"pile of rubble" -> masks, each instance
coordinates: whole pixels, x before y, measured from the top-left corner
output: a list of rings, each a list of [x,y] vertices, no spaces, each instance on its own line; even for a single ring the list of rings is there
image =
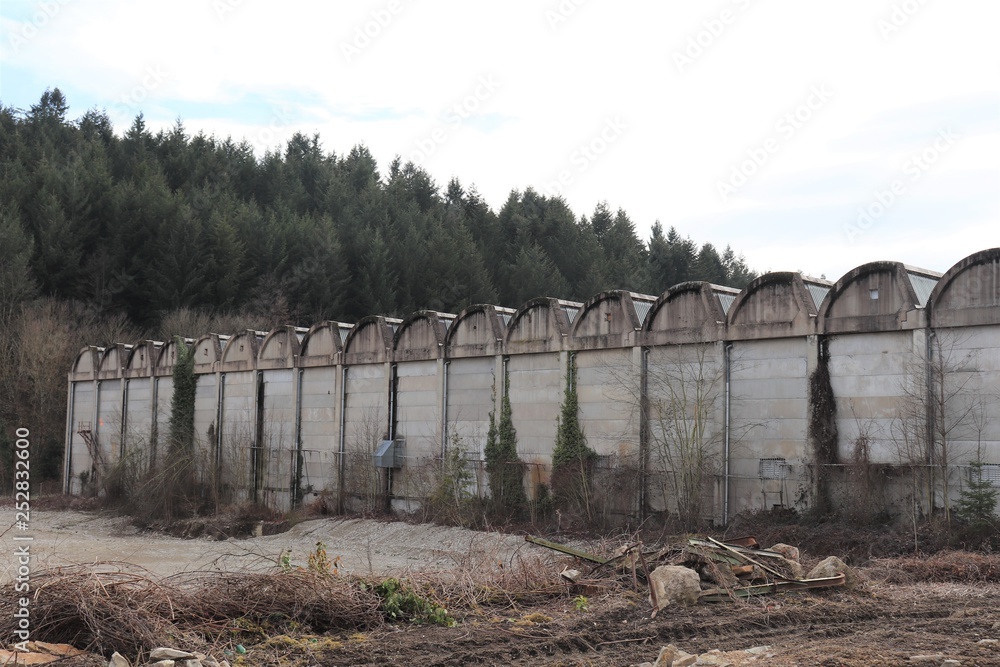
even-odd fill
[[[231,667],[226,660],[219,661],[212,657],[198,652],[191,652],[165,647],[159,647],[151,650],[149,654],[149,660],[144,664],[150,667]],[[133,667],[129,660],[115,651],[107,667]]]
[[[615,576],[629,578],[634,589],[638,591],[640,578],[647,584],[654,615],[670,604],[694,604],[700,602],[715,602],[788,590],[798,590],[844,586],[852,588],[860,582],[859,575],[837,557],[831,556],[806,573],[799,560],[799,549],[785,544],[777,544],[762,550],[754,537],[746,537],[722,542],[711,538],[689,538],[685,543],[647,549],[640,541],[624,545],[609,558],[603,558],[539,538],[527,536],[527,541],[571,555],[592,564],[588,572],[565,568],[561,574],[566,581],[578,586],[599,585],[601,577]]]

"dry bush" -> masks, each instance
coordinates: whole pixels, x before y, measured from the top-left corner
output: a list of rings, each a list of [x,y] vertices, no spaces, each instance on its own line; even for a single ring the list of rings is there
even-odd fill
[[[925,557],[913,557],[875,560],[870,568],[875,578],[883,579],[886,583],[907,584],[919,582],[978,583],[983,582],[996,583],[1000,582],[1000,554],[987,554],[959,551],[943,551],[934,555]]]
[[[425,572],[409,573],[408,580],[447,608],[473,610],[483,607],[501,608],[543,602],[566,594],[567,586],[558,573],[560,569],[553,564],[548,554],[517,552],[507,560],[500,554],[498,546],[488,546],[485,550],[473,544],[462,557],[457,557],[455,567],[447,571],[429,573]]]
[[[286,573],[264,574],[233,573],[175,577],[168,581],[189,592],[185,600],[200,619],[199,627],[207,627],[231,619],[244,619],[258,626],[279,627],[292,623],[315,634],[340,629],[364,630],[379,626],[382,621],[379,598],[373,593],[362,589],[351,579],[319,574],[306,570],[294,570]]]

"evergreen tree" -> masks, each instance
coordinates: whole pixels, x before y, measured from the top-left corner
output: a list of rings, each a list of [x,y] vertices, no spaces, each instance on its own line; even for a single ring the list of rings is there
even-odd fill
[[[970,465],[970,478],[965,487],[961,492],[960,497],[955,507],[955,512],[958,517],[965,522],[971,531],[976,532],[988,531],[995,534],[1000,522],[996,514],[997,501],[1000,496],[1000,488],[994,485],[993,481],[983,475],[983,461],[971,461]]]
[[[33,248],[32,240],[22,227],[19,216],[6,208],[0,208],[0,246],[3,250],[4,260],[0,265],[0,329],[9,322],[18,306],[35,294],[36,286],[30,271],[30,264]]]
[[[591,470],[596,454],[588,445],[579,420],[579,408],[576,384],[576,368],[575,359],[571,356],[568,369],[564,395],[553,453],[552,486],[558,502],[575,510],[582,510],[590,520],[591,516],[590,498]]]
[[[509,396],[509,379],[505,378],[499,423],[495,420],[495,413],[491,411],[486,445],[484,453],[486,460],[486,469],[490,484],[491,496],[496,510],[506,513],[517,513],[523,508],[527,501],[523,486],[523,464],[517,453],[517,438],[512,419],[512,411]]]

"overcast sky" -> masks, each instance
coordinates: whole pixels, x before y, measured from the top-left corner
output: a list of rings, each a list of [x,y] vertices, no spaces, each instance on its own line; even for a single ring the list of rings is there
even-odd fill
[[[0,11],[0,103],[26,110],[49,87],[59,87],[68,99],[73,120],[94,107],[106,109],[120,133],[140,111],[153,131],[182,120],[188,131],[247,139],[259,154],[278,147],[294,132],[320,133],[324,151],[342,154],[360,142],[368,146],[384,172],[395,154],[423,165],[442,188],[453,175],[478,190],[496,211],[514,188],[563,195],[576,213],[590,215],[598,201],[627,210],[644,240],[656,219],[699,243],[730,244],[757,270],[797,270],[835,280],[857,265],[887,258],[942,272],[976,250],[1000,245],[1000,4],[994,0],[759,0],[680,2],[585,0],[381,0],[358,2],[227,0],[136,2],[109,0],[2,1]]]

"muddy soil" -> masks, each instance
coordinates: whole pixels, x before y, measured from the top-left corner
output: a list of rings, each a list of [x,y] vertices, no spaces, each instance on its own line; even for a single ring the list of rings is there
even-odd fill
[[[870,586],[868,591],[852,592],[792,593],[749,601],[664,610],[651,620],[645,598],[619,596],[589,601],[589,611],[578,611],[569,599],[562,604],[495,617],[468,618],[456,628],[396,628],[367,636],[363,641],[350,641],[317,661],[325,665],[419,665],[423,667],[469,665],[592,665],[627,666],[655,660],[661,646],[671,643],[694,655],[718,649],[734,667],[759,666],[880,667],[912,665],[911,656],[941,654],[942,658],[928,664],[940,664],[945,659],[958,660],[964,667],[1000,665],[1000,646],[978,641],[1000,638],[1000,586],[930,585],[897,587]]]

